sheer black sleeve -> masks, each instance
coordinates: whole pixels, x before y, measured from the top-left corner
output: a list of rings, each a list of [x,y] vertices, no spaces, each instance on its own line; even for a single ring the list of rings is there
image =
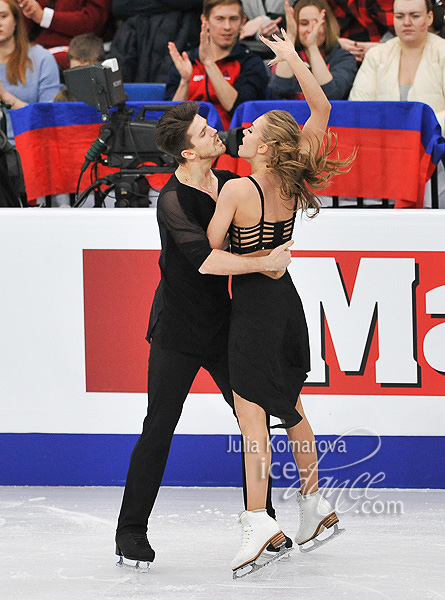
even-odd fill
[[[180,250],[194,267],[198,270],[212,251],[206,233],[193,214],[182,208],[175,190],[169,190],[159,196],[157,206],[158,222],[161,228],[164,228],[173,238],[176,244]]]

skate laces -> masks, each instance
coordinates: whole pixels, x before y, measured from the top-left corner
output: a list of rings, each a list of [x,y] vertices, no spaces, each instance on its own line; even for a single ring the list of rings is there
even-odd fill
[[[251,524],[245,514],[241,513],[239,516],[239,522],[242,526],[241,539],[242,548],[248,544],[250,535],[251,534],[253,529]]]
[[[133,533],[131,539],[134,543],[138,545],[141,544],[148,547],[149,543],[146,534],[138,533]]]
[[[303,497],[300,490],[298,490],[296,496],[297,501],[299,508],[299,527],[297,533],[297,537],[299,536],[301,531],[302,531],[303,525]]]

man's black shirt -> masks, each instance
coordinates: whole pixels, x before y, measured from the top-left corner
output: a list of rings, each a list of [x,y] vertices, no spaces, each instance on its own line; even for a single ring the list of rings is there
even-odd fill
[[[215,210],[215,201],[204,192],[183,184],[173,175],[160,192],[157,205],[157,216],[161,240],[161,253],[159,263],[161,274],[161,281],[156,291],[151,312],[147,340],[151,337],[154,327],[163,347],[193,354],[210,354],[227,352],[227,339],[230,314],[230,300],[228,292],[228,280],[227,276],[205,275],[199,274],[199,269],[212,251],[207,238],[206,231]],[[229,171],[213,170],[218,180],[218,194],[225,182],[238,176]]]

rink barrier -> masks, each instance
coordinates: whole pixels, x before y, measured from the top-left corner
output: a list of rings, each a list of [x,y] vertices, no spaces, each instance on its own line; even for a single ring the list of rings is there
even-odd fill
[[[99,486],[124,486],[130,455],[138,435],[38,434],[0,434],[0,485]],[[445,480],[445,463],[437,458],[445,455],[445,436],[381,436],[379,449],[372,457],[379,443],[374,436],[347,436],[343,438],[346,451],[342,452],[335,448],[336,436],[317,436],[320,458],[320,478],[328,487],[383,488],[420,488],[443,489]],[[162,485],[177,486],[241,486],[241,455],[239,451],[239,436],[215,435],[189,435],[175,434]],[[275,487],[285,488],[295,484],[298,480],[292,467],[294,463],[286,442],[287,436],[276,436],[273,443],[273,475]]]
[[[0,329],[2,337],[0,364],[0,485],[123,485],[129,458],[147,410],[146,381],[148,346],[145,337],[150,306],[159,277],[158,261],[160,244],[155,210],[31,210],[9,209],[0,214],[0,268],[2,287],[0,298]],[[316,434],[329,487],[342,486],[414,488],[445,488],[444,437],[445,367],[445,211],[323,211],[315,220],[296,219],[290,273],[301,296],[309,327],[312,369],[302,393],[304,409]],[[240,486],[240,452],[226,450],[231,433],[235,441],[238,431],[235,419],[207,373],[201,371],[194,382],[176,430],[164,483],[170,485]],[[296,478],[295,465],[288,455],[277,447],[276,484],[284,487]],[[342,435],[345,451],[335,441]]]

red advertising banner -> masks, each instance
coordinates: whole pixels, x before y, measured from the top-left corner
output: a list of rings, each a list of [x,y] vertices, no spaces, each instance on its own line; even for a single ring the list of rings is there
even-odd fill
[[[327,251],[294,252],[290,272],[303,301],[310,333],[312,370],[304,389],[304,394],[443,396],[445,388],[445,252]],[[145,336],[152,299],[159,280],[158,258],[160,250],[84,250],[84,271],[86,386],[88,392],[145,392],[148,348]],[[217,393],[218,389],[208,374],[202,369],[190,390],[195,393]]]

